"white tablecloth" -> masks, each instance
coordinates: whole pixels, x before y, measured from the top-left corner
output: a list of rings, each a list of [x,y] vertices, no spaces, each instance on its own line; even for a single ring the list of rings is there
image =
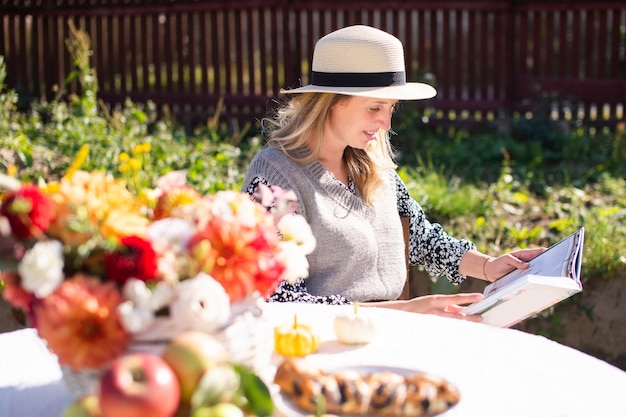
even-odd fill
[[[458,386],[462,397],[458,405],[446,413],[445,417],[596,417],[626,417],[626,372],[598,359],[545,338],[510,329],[503,329],[457,320],[382,309],[367,309],[380,324],[380,331],[374,342],[362,347],[347,347],[337,343],[332,326],[333,319],[342,307],[300,304],[266,304],[268,332],[274,324],[292,324],[294,312],[298,314],[298,321],[312,325],[321,333],[322,343],[317,352],[306,359],[327,369],[356,365],[405,367],[440,375]],[[65,385],[55,356],[48,353],[44,344],[32,330],[21,330],[0,335],[0,417],[56,417],[73,398]],[[271,375],[281,357],[274,354],[265,376]]]

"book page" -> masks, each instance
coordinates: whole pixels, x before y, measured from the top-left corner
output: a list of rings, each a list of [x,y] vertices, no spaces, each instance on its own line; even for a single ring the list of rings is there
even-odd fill
[[[517,269],[484,288],[484,297],[489,296],[510,283],[524,276],[529,275],[560,277],[570,277],[580,284],[580,268],[582,253],[582,245],[584,233],[584,227],[559,242],[553,245],[530,262],[529,268],[525,270]]]
[[[573,249],[568,272],[569,272],[569,276],[573,279],[581,286],[581,278],[582,258],[583,252],[584,232],[584,228],[581,228],[574,236],[575,240],[574,249]]]

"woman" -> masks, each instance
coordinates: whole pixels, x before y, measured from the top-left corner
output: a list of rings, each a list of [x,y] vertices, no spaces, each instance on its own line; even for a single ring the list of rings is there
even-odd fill
[[[446,275],[454,283],[460,283],[468,275],[492,282],[515,268],[526,269],[529,261],[544,249],[518,251],[494,258],[478,252],[471,242],[450,237],[438,224],[429,223],[418,203],[410,198],[405,186],[396,173],[389,137],[392,115],[398,100],[430,99],[437,93],[430,85],[405,82],[404,52],[401,42],[390,34],[368,26],[356,25],[337,30],[321,38],[315,45],[310,85],[280,92],[293,96],[277,113],[275,119],[263,119],[268,146],[254,156],[247,173],[244,189],[253,194],[258,184],[274,185],[293,190],[298,198],[298,212],[307,219],[317,240],[317,247],[309,257],[309,278],[294,285],[283,283],[270,299],[276,301],[299,301],[333,303],[360,302],[364,304],[480,321],[480,317],[463,315],[461,305],[480,301],[482,294],[433,295],[398,301],[406,280],[406,260],[401,217],[408,217],[410,228],[409,260],[412,265],[424,265],[431,275]]]

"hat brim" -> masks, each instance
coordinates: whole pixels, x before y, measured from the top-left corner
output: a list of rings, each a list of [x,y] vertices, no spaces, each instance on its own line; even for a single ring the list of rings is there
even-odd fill
[[[428,99],[434,97],[437,93],[434,87],[424,83],[408,83],[401,85],[378,87],[338,87],[310,85],[292,89],[281,89],[280,94],[318,93],[333,93],[373,98],[403,100],[413,100]]]

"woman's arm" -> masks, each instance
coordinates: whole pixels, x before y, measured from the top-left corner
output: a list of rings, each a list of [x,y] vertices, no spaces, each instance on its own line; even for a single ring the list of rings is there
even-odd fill
[[[438,315],[439,316],[460,319],[476,322],[482,321],[481,315],[467,315],[463,314],[464,305],[470,304],[479,301],[483,299],[483,295],[479,293],[461,293],[459,294],[439,294],[417,297],[407,300],[399,300],[375,302],[368,302],[360,303],[361,306],[388,308],[417,313]]]
[[[409,237],[409,264],[424,266],[431,276],[447,276],[450,281],[455,284],[461,283],[467,276],[460,271],[459,265],[461,260],[468,251],[477,249],[473,243],[465,239],[457,239],[447,234],[439,224],[429,222],[422,208],[415,200],[411,198],[405,185],[396,172],[396,190],[398,205],[398,211],[401,217],[409,217],[410,232]]]
[[[452,283],[459,284],[468,276],[491,282],[495,281],[515,269],[528,269],[528,262],[546,249],[544,248],[526,249],[512,252],[496,257],[489,256],[478,251],[473,243],[465,239],[458,240],[448,235],[439,224],[433,224],[428,221],[421,206],[414,200],[409,195],[405,185],[396,173],[396,185],[398,200],[398,209],[400,217],[410,217],[409,256],[409,262],[413,265],[423,265],[431,276],[446,275]]]

